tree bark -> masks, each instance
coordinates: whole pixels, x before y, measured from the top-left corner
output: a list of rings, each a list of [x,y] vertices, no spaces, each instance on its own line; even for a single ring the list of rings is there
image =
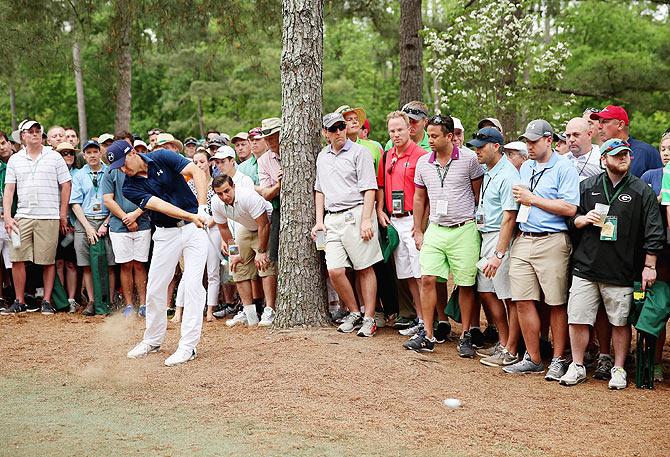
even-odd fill
[[[131,51],[132,29],[133,10],[132,5],[132,0],[116,0],[114,3],[115,17],[111,25],[115,28],[111,32],[113,39],[115,42],[113,46],[117,53],[116,109],[115,118],[115,133],[130,130],[131,108],[131,77],[132,55]]]
[[[281,224],[279,250],[277,314],[274,323],[274,328],[286,328],[298,326],[328,326],[325,275],[322,259],[309,235],[315,221],[314,204],[315,158],[321,147],[320,139],[322,95],[323,35],[323,0],[283,0],[283,47],[281,61],[282,105],[281,160],[283,175],[281,191]]]
[[[399,45],[400,55],[400,106],[401,106],[412,100],[422,100],[423,74],[423,68],[422,61],[423,55],[422,51],[423,45],[419,33],[422,28],[422,19],[421,0],[400,0],[400,30]]]
[[[80,49],[78,40],[75,40],[73,47],[73,64],[74,68],[76,92],[79,129],[79,135],[82,146],[88,139],[86,107],[82,70],[81,65]]]

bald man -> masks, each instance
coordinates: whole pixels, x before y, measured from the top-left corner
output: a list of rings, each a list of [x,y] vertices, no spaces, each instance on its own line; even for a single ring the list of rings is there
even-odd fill
[[[600,160],[599,146],[592,144],[593,130],[590,126],[588,121],[581,117],[577,117],[570,120],[566,127],[565,136],[569,152],[564,156],[571,161],[578,171],[580,182],[589,177],[599,175],[603,170],[601,169]]]

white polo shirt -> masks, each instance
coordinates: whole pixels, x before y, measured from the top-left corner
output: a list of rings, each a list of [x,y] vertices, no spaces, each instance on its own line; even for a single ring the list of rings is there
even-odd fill
[[[18,206],[15,218],[42,219],[60,219],[60,185],[72,180],[67,166],[61,155],[48,146],[43,146],[42,151],[38,157],[34,160],[29,156],[24,148],[12,156],[8,160],[5,184],[16,184],[16,191],[18,199]]]
[[[212,197],[212,212],[214,220],[217,224],[221,224],[225,223],[230,219],[242,225],[249,231],[258,231],[258,225],[255,219],[259,217],[265,212],[270,219],[272,211],[272,205],[257,193],[253,188],[239,187],[235,186],[235,199],[232,206],[226,204],[217,196]]]
[[[236,189],[243,187],[246,188],[254,189],[254,182],[249,176],[238,170],[237,169],[232,178],[234,184]]]

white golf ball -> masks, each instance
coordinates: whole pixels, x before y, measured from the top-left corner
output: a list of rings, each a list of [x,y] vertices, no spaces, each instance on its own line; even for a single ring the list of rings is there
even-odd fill
[[[460,407],[462,403],[461,402],[460,400],[453,398],[449,398],[444,400],[443,399],[443,404],[448,407],[452,409],[456,409]]]

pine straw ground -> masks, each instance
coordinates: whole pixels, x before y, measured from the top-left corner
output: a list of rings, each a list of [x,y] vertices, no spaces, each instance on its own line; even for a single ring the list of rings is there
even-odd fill
[[[0,319],[0,384],[3,394],[0,404],[0,455],[23,456],[48,455],[137,455],[196,456],[341,455],[538,456],[667,456],[670,452],[669,416],[670,408],[670,384],[666,382],[652,391],[630,387],[624,391],[608,392],[606,383],[592,380],[570,389],[536,376],[514,377],[457,356],[454,341],[439,346],[434,354],[424,355],[402,350],[403,338],[391,329],[381,329],[374,338],[365,339],[336,333],[335,329],[280,331],[228,328],[221,322],[205,323],[198,359],[180,367],[165,368],[162,361],[177,347],[178,329],[171,323],[164,350],[143,360],[129,360],[124,355],[142,336],[143,320],[125,321],[122,316],[88,318],[61,314],[51,317],[28,314]],[[454,410],[444,407],[443,398],[459,398],[464,406]]]

